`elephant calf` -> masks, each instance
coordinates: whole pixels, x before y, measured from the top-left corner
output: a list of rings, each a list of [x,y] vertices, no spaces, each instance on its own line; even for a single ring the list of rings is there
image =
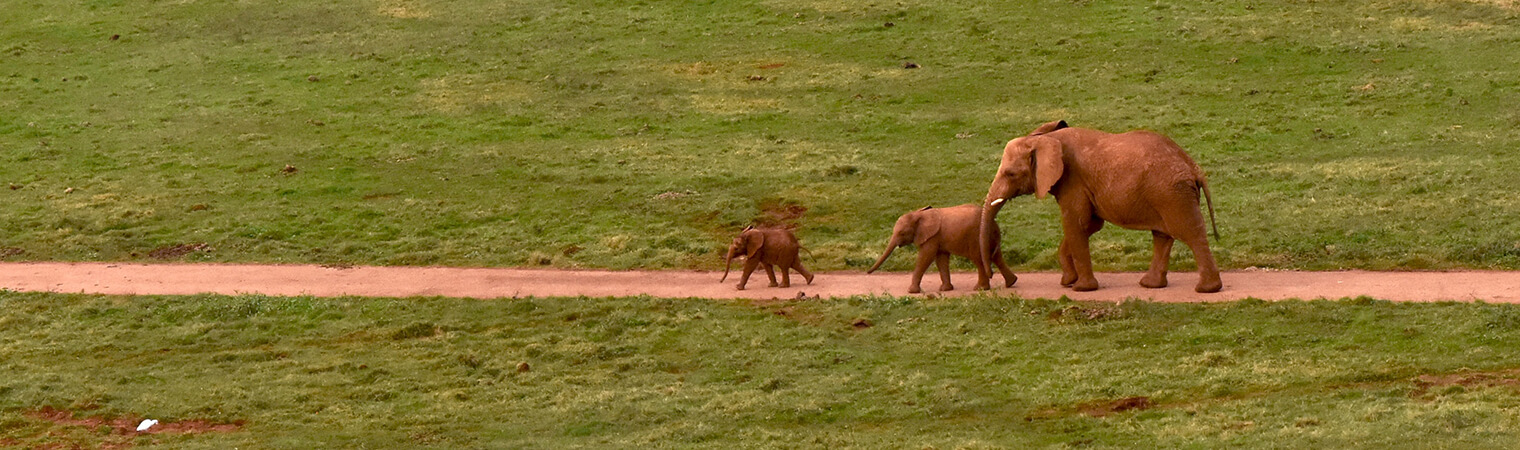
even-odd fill
[[[731,267],[731,262],[734,257],[741,254],[745,256],[743,271],[736,288],[743,290],[752,273],[757,266],[763,266],[770,281],[769,287],[777,287],[778,285],[772,265],[781,268],[781,278],[780,287],[790,287],[789,273],[793,268],[810,284],[815,276],[804,268],[799,257],[800,244],[791,230],[775,228],[758,229],[751,226],[744,229],[730,244],[725,259],[725,271],[720,283],[725,281]]]
[[[946,291],[954,289],[950,279],[949,258],[951,254],[971,259],[980,273],[987,270],[980,254],[979,243],[979,221],[982,207],[973,203],[946,208],[926,207],[900,216],[895,225],[885,251],[878,260],[866,273],[871,273],[878,269],[897,247],[912,244],[918,246],[919,252],[908,293],[919,293],[922,276],[932,261],[938,266],[942,283],[939,290]],[[1017,279],[1005,262],[999,245],[994,243],[992,259],[1004,278],[1006,287],[1012,287]],[[992,226],[992,236],[1001,237],[994,221]]]

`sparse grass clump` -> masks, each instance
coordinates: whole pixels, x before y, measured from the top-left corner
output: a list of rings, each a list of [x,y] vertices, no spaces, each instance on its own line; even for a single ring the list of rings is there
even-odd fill
[[[769,204],[793,204],[806,209],[794,222],[823,270],[863,267],[900,213],[927,205],[946,206],[981,200],[1003,142],[1049,119],[1113,131],[1144,127],[1168,134],[1190,151],[1210,175],[1224,238],[1214,249],[1225,268],[1520,268],[1520,201],[1512,169],[1520,165],[1520,68],[1513,64],[1520,9],[1505,1],[1257,3],[1187,1],[885,2],[654,2],[336,1],[73,2],[44,0],[0,14],[0,257],[9,260],[143,260],[716,269],[728,235],[765,218]],[[1021,198],[1001,217],[1007,245],[1025,269],[1053,269],[1060,234],[1054,202]],[[1150,258],[1149,234],[1109,230],[1098,235],[1093,254],[1100,269],[1143,269]],[[1191,255],[1179,250],[1178,270],[1190,270]]]
[[[188,448],[275,447],[639,447],[653,444],[710,447],[1036,447],[1067,444],[1130,448],[1223,447],[1506,446],[1519,438],[1520,356],[1517,306],[1462,303],[1400,304],[1379,301],[1241,302],[1201,305],[1128,302],[1116,305],[976,296],[934,300],[882,297],[749,303],[647,298],[409,299],[223,297],[131,297],[0,293],[0,444],[21,447],[161,443]],[[222,431],[139,436],[87,424],[136,424],[126,418],[150,418]]]

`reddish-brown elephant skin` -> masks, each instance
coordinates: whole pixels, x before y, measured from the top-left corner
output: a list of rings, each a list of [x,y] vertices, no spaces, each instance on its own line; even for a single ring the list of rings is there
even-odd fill
[[[1062,272],[1061,284],[1077,291],[1090,291],[1099,288],[1091,264],[1089,238],[1107,222],[1129,229],[1152,231],[1154,252],[1149,270],[1139,283],[1146,288],[1165,288],[1168,262],[1174,240],[1180,240],[1193,251],[1201,277],[1194,290],[1203,293],[1217,292],[1223,287],[1207,238],[1207,228],[1199,206],[1201,192],[1213,216],[1211,196],[1202,171],[1180,146],[1167,137],[1148,131],[1133,131],[1117,134],[1067,126],[1063,120],[1044,124],[1028,135],[1008,142],[984,203],[979,240],[982,259],[991,258],[994,243],[992,223],[1006,200],[1019,195],[1054,196],[1061,211],[1063,237],[1057,256]],[[979,275],[977,289],[989,289],[991,273],[984,268]]]
[[[975,264],[980,272],[984,270],[984,261],[980,256],[978,228],[982,208],[975,203],[945,208],[935,208],[927,207],[904,214],[896,222],[884,252],[874,265],[866,273],[872,273],[882,265],[896,248],[905,245],[915,245],[919,250],[908,293],[921,293],[921,280],[931,262],[937,265],[941,280],[940,292],[954,290],[950,280],[949,256],[953,255],[967,258]],[[1013,286],[1017,278],[1006,264],[998,242],[1000,234],[994,221],[992,237],[994,239],[992,260],[1004,278],[1006,288]]]
[[[778,228],[762,228],[746,227],[730,244],[725,259],[725,271],[720,283],[726,280],[733,258],[741,254],[746,256],[740,280],[736,286],[738,290],[744,290],[751,274],[758,266],[763,266],[770,282],[769,287],[778,287],[773,266],[781,268],[781,278],[779,287],[790,287],[789,270],[796,270],[810,285],[814,277],[802,264],[799,255],[800,243],[790,230]]]

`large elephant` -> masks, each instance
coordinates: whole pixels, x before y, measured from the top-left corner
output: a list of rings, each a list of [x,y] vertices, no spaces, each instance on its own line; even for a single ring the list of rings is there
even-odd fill
[[[737,289],[744,290],[753,271],[759,266],[763,266],[770,281],[769,287],[778,286],[772,266],[781,269],[781,280],[779,287],[790,287],[789,271],[795,270],[804,277],[808,285],[813,281],[814,275],[804,268],[799,256],[800,243],[790,230],[778,228],[761,228],[747,227],[733,239],[728,249],[725,260],[726,264],[725,271],[720,283],[726,280],[733,258],[739,255],[745,255],[743,270]]]
[[[1154,253],[1149,270],[1139,283],[1146,288],[1165,288],[1169,256],[1175,238],[1192,249],[1201,277],[1194,290],[1203,293],[1217,292],[1223,287],[1207,238],[1207,229],[1199,207],[1200,190],[1208,203],[1211,222],[1213,217],[1212,199],[1202,171],[1175,141],[1150,131],[1133,131],[1117,134],[1068,126],[1063,120],[1044,124],[1028,135],[1006,143],[998,170],[986,196],[981,219],[979,243],[982,258],[991,257],[996,240],[992,237],[994,218],[1008,198],[1033,193],[1038,199],[1053,194],[1060,208],[1064,236],[1057,255],[1063,272],[1061,284],[1080,292],[1098,289],[1092,268],[1088,239],[1108,221],[1127,229],[1152,230]],[[980,271],[977,289],[989,288],[990,271]]]
[[[938,266],[941,282],[940,291],[954,290],[950,280],[949,255],[956,255],[972,260],[981,272],[983,263],[978,245],[978,229],[981,207],[975,204],[965,204],[947,208],[935,208],[927,207],[904,214],[897,220],[884,252],[867,273],[871,273],[878,269],[897,247],[911,244],[917,246],[919,251],[908,293],[921,293],[921,280],[931,261]],[[994,240],[992,260],[1004,278],[1006,288],[1013,286],[1017,278],[1006,264],[997,241],[1000,237],[993,222],[994,231],[992,236]]]

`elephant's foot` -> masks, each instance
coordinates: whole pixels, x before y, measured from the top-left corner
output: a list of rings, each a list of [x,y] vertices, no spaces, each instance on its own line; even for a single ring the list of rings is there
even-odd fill
[[[1195,291],[1199,293],[1214,293],[1219,292],[1222,288],[1222,282],[1216,279],[1214,280],[1201,280],[1199,284],[1195,287]]]
[[[768,287],[778,287],[778,283],[773,281],[768,284]],[[781,286],[784,287],[786,286]]]
[[[1014,286],[1018,279],[1017,275],[1010,275],[1005,277],[1005,287],[1010,288]]]
[[[910,286],[909,290],[908,288],[908,293],[916,294],[922,292],[920,286]]]
[[[789,282],[785,282],[787,283],[781,283],[779,287],[783,288],[787,288],[791,287]],[[777,286],[773,284],[772,287],[773,287]]]
[[[745,290],[745,285],[741,284],[740,284],[736,286],[736,289],[741,291],[744,290]]]
[[[1099,286],[1096,280],[1088,279],[1090,280],[1078,280],[1071,285],[1071,287],[1074,291],[1083,292],[1092,291],[1097,290]]]
[[[939,291],[951,291],[955,289],[953,285],[948,283],[944,284],[942,284],[939,289]]]
[[[974,288],[974,290],[979,291],[991,290],[990,283],[988,282],[979,282]]]
[[[812,284],[814,277],[812,274],[809,274],[805,276],[806,283],[810,285]]]
[[[1077,275],[1073,273],[1070,274],[1063,272],[1060,282],[1060,285],[1064,287],[1071,287],[1077,280]]]
[[[1156,289],[1166,287],[1168,284],[1167,278],[1165,274],[1157,275],[1153,273],[1147,273],[1140,281],[1140,285],[1146,288]]]

